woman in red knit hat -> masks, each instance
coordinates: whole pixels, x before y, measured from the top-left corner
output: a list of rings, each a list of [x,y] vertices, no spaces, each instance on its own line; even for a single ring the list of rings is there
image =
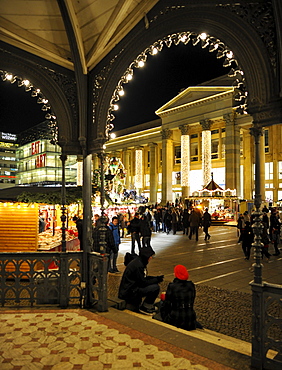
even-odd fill
[[[193,307],[196,294],[194,282],[188,280],[189,274],[185,266],[181,265],[177,265],[174,269],[175,278],[173,282],[169,283],[165,296],[164,300],[160,307],[160,313],[163,321],[167,323],[183,329],[189,330],[193,330],[197,328],[202,328],[201,324],[196,321],[196,314]]]

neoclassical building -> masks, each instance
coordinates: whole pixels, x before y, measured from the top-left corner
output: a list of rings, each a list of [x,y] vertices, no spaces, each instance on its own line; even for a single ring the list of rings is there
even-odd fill
[[[125,187],[143,194],[151,203],[158,202],[165,204],[167,201],[174,202],[176,198],[189,196],[209,183],[212,173],[215,182],[225,189],[235,189],[237,197],[252,202],[254,197],[255,162],[254,153],[254,144],[250,129],[252,125],[252,118],[248,114],[240,115],[236,112],[235,90],[228,77],[225,76],[205,84],[187,88],[163,106],[158,109],[156,113],[160,119],[123,130],[115,132],[116,137],[108,142],[106,147],[107,156],[120,158],[126,169]],[[282,155],[279,149],[281,145],[281,124],[265,128],[263,132],[264,140],[260,140],[261,163],[262,200],[268,202],[276,202],[282,199]],[[99,162],[94,160],[94,167]]]

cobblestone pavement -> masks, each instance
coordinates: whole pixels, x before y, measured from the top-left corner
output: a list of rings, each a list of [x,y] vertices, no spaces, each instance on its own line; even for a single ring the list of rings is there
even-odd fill
[[[0,344],[0,370],[31,370],[35,369],[54,370],[89,369],[93,370],[106,369],[127,369],[140,368],[150,370],[154,369],[203,370],[230,370],[231,368],[211,360],[147,335],[91,312],[83,310],[31,310],[1,311]]]

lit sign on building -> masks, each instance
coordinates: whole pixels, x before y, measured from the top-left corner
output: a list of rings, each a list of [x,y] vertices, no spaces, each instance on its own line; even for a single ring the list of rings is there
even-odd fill
[[[15,134],[9,133],[0,132],[0,136],[2,140],[16,141],[17,140],[17,136]]]
[[[35,167],[37,168],[41,168],[46,166],[46,153],[45,153],[38,155],[36,158]],[[36,141],[36,142],[31,143],[31,155],[35,155],[39,154],[41,150],[40,149],[40,141]]]
[[[45,167],[46,165],[46,153],[42,154],[40,154],[40,155],[36,157],[36,168],[38,168]]]
[[[40,141],[35,141],[37,142],[33,142],[31,145],[31,153],[32,155],[39,154],[40,150]]]

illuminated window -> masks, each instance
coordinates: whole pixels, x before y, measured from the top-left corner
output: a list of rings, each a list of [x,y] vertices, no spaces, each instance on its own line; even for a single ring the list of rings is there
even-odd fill
[[[199,161],[198,160],[199,151],[198,148],[198,142],[191,142],[190,147],[190,152],[191,162]]]
[[[281,179],[282,179],[282,161],[279,161],[278,164],[278,178]]]
[[[174,151],[175,160],[175,164],[180,164],[181,162],[181,146],[175,146]]]
[[[265,130],[264,131],[264,137],[265,153],[268,153],[269,151],[269,130],[267,129]]]
[[[211,142],[211,158],[214,159],[218,159],[218,153],[219,143],[219,139],[212,139]],[[219,130],[214,130],[217,131]]]
[[[273,178],[273,162],[266,162],[265,165],[265,180],[272,180]]]

